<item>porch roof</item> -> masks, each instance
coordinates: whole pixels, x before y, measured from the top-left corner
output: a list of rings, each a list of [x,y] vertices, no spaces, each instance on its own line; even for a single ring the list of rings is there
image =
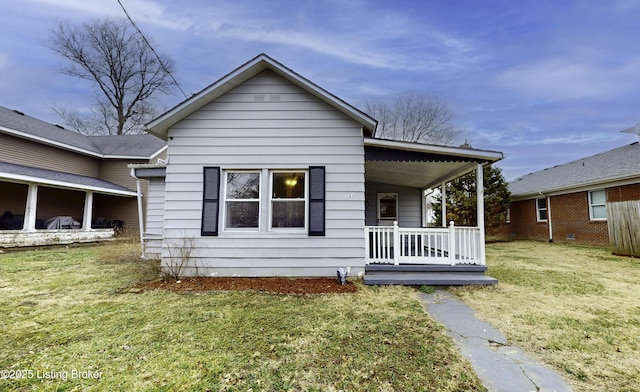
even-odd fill
[[[447,182],[475,170],[477,164],[488,165],[503,159],[502,152],[458,147],[454,147],[424,144],[381,139],[365,138],[364,142],[365,150],[365,177],[367,181],[377,182],[414,187],[424,189],[438,186],[443,182]]]
[[[128,188],[106,181],[97,178],[38,168],[8,163],[4,162],[0,162],[0,181],[16,182],[20,183],[44,185],[56,188],[61,188],[115,195],[124,196],[136,196],[136,192]]]

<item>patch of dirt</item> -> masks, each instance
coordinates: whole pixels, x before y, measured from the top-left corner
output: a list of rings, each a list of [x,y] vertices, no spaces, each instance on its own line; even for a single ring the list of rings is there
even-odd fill
[[[141,283],[129,289],[128,292],[139,293],[143,291],[159,289],[178,293],[191,292],[224,291],[248,291],[283,294],[311,294],[334,293],[353,293],[358,291],[358,287],[352,282],[342,285],[336,279],[326,278],[252,278],[240,277],[236,278],[218,277],[187,277],[178,281],[174,280],[167,281],[159,279]]]

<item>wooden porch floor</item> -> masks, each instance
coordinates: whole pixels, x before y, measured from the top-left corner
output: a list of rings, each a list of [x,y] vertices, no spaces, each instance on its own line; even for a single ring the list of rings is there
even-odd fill
[[[408,264],[400,265],[376,264],[370,264],[365,267],[364,284],[371,285],[405,285],[420,286],[424,285],[435,286],[488,285],[493,285],[498,283],[497,279],[485,275],[487,268],[486,266],[471,265],[458,265],[454,266],[446,265],[412,265]]]

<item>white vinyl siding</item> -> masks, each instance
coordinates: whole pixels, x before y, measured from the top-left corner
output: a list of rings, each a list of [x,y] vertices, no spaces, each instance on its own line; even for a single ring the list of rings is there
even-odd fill
[[[370,226],[374,226],[378,225],[377,198],[379,194],[388,193],[394,193],[398,195],[397,213],[398,215],[397,221],[401,227],[413,228],[422,227],[422,214],[421,197],[422,191],[418,188],[372,182],[367,182],[366,213],[366,225]]]
[[[145,240],[145,256],[149,258],[160,258],[162,251],[162,240],[164,216],[164,186],[165,188],[164,178],[152,178],[149,180],[148,191],[146,223],[144,236]]]
[[[165,234],[167,242],[190,237],[195,238],[195,248],[187,274],[257,276],[280,275],[306,276],[315,275],[334,276],[338,267],[350,267],[361,270],[364,264],[364,151],[361,126],[335,109],[270,71],[265,71],[196,111],[169,129],[168,167],[166,175]],[[200,237],[202,217],[203,185],[203,167],[219,167],[221,171],[220,183],[224,182],[224,172],[228,170],[291,171],[309,170],[313,166],[325,166],[325,236],[311,236],[305,231],[220,231],[217,237]],[[270,225],[270,208],[260,208],[260,221]],[[263,180],[262,188],[269,187]]]
[[[607,220],[606,207],[606,195],[605,190],[597,190],[588,192],[589,202],[589,212],[590,220]]]

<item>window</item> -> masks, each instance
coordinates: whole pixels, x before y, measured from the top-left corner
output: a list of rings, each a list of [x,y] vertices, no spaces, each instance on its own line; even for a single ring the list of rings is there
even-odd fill
[[[606,197],[605,190],[599,190],[595,191],[589,191],[589,212],[591,220],[607,220],[606,209]]]
[[[218,167],[203,167],[203,203],[201,229],[201,236],[218,236],[219,224],[218,216],[222,213],[222,226],[225,231],[263,232],[285,230],[303,232],[308,229],[308,236],[325,236],[325,166],[311,166],[303,170],[272,170],[268,169],[242,170],[225,170]]]
[[[547,221],[547,200],[546,198],[542,198],[540,199],[536,199],[536,203],[537,221],[541,222],[543,221]]]
[[[306,212],[307,208],[306,187],[306,172],[281,172],[272,172],[271,213],[271,229],[292,228],[304,229],[306,225]]]
[[[225,213],[225,229],[235,229],[242,230],[259,229],[260,203],[260,172],[243,172],[227,171],[225,174]]]
[[[398,198],[398,193],[379,193],[378,196],[378,220],[397,220],[398,218],[397,204]]]

